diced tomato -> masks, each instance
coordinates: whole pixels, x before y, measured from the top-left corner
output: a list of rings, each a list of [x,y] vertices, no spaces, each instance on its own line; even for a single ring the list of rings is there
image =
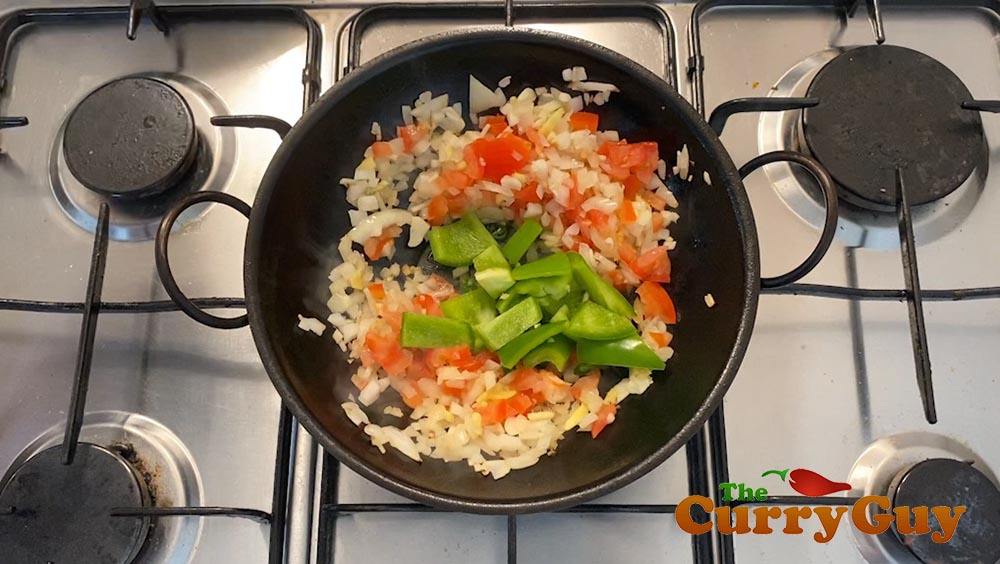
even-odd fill
[[[385,158],[391,156],[393,152],[391,146],[388,142],[379,141],[372,144],[371,148],[375,159]]]
[[[386,323],[397,333],[401,330],[402,311],[391,311],[384,307],[379,307],[379,314]]]
[[[604,403],[598,411],[597,416],[597,420],[591,425],[591,432],[592,438],[596,438],[601,432],[612,420],[617,410],[617,405],[609,403]]]
[[[635,272],[640,279],[656,282],[667,283],[671,282],[671,263],[665,246],[658,246],[642,254],[636,259],[634,267]]]
[[[573,384],[570,391],[574,399],[579,401],[586,391],[590,391],[597,392],[600,378],[600,372],[596,369],[589,374],[578,379],[576,383]]]
[[[435,378],[437,372],[428,366],[425,360],[425,352],[421,350],[410,350],[413,356],[413,360],[406,370],[406,376],[411,380],[416,381],[425,378]]]
[[[658,145],[654,142],[642,142],[629,144],[621,141],[617,143],[605,142],[597,151],[608,158],[605,169],[611,177],[617,180],[628,180],[630,173],[634,173],[636,179],[644,184],[650,180],[653,172],[657,167],[659,159]]]
[[[382,257],[395,239],[402,231],[400,227],[396,226],[391,226],[384,229],[382,235],[371,238],[363,245],[365,253],[370,260],[376,260]]]
[[[385,371],[390,376],[397,376],[405,374],[408,366],[412,363],[412,354],[400,346],[398,334],[386,324],[370,329],[365,338],[365,345],[372,357]]]
[[[610,281],[613,286],[620,291],[624,291],[628,286],[625,276],[622,271],[617,269],[609,272]]]
[[[645,188],[645,182],[641,181],[635,175],[631,175],[624,180],[623,185],[624,189],[623,193],[625,200],[634,200],[637,195]]]
[[[466,194],[462,193],[461,194],[455,195],[447,199],[448,212],[450,215],[455,217],[460,216],[464,213],[467,203]]]
[[[478,406],[473,409],[481,414],[483,425],[488,425],[503,422],[510,417],[527,413],[537,402],[527,394],[519,392],[510,398],[490,401],[483,406]]]
[[[675,324],[677,320],[676,310],[673,302],[666,290],[658,283],[651,281],[645,281],[638,287],[637,292],[644,306],[646,315],[652,317],[657,317],[669,324]]]
[[[529,127],[524,130],[523,136],[533,144],[535,148],[540,150],[550,146],[548,140],[535,129],[533,127]]]
[[[375,283],[368,286],[368,290],[373,299],[377,300],[381,300],[385,298],[386,294],[384,284],[380,282],[381,283]]]
[[[442,188],[449,189],[454,193],[462,191],[472,185],[472,179],[467,175],[459,170],[447,169],[441,172],[439,178],[439,183]]]
[[[634,246],[623,238],[620,233],[616,238],[616,247],[620,259],[634,271],[633,264],[637,257],[637,252]]]
[[[414,297],[414,304],[426,315],[441,316],[442,314],[438,301],[431,295],[422,293]]]
[[[465,173],[474,180],[478,180],[483,178],[484,170],[483,164],[481,158],[474,149],[472,144],[465,146],[463,153],[463,158],[466,165]]]
[[[599,116],[596,114],[588,112],[576,112],[570,116],[570,127],[572,131],[587,130],[592,132],[596,132],[598,128]]]
[[[665,221],[663,217],[660,213],[656,213],[651,215],[651,225],[654,232],[659,231],[664,225]]]
[[[528,203],[541,203],[542,199],[537,192],[538,187],[536,182],[530,182],[518,190],[513,193],[515,200],[512,205],[513,208],[518,211],[524,211]]]
[[[408,384],[400,393],[405,404],[409,407],[414,409],[420,406],[424,399],[424,395],[416,387],[411,384],[407,383]]]
[[[463,396],[466,390],[466,381],[446,380],[441,386],[441,390],[446,394],[459,398]]]
[[[512,388],[528,395],[538,402],[546,401],[555,402],[562,401],[570,388],[569,384],[551,372],[542,370],[542,371],[521,367],[514,374],[514,379],[509,383]]]
[[[426,135],[427,131],[423,128],[416,125],[406,125],[397,128],[397,134],[403,141],[403,148],[405,153],[411,153],[416,144],[422,140]]]
[[[642,192],[641,197],[655,209],[661,211],[665,209],[667,205],[667,203],[665,199],[661,197],[650,191],[647,191],[643,193]]]
[[[599,232],[603,236],[607,237],[610,233],[610,215],[597,210],[591,210],[586,213],[587,218],[590,222],[591,226]]]
[[[618,146],[626,145],[626,141],[619,141],[615,142],[611,141],[605,141],[597,150],[598,154],[608,157],[613,147]]]
[[[448,216],[449,207],[447,198],[443,194],[438,194],[431,199],[427,208],[426,217],[428,222],[432,225],[441,225]]]
[[[618,216],[621,221],[625,223],[633,223],[637,220],[637,216],[631,200],[625,200],[622,204],[618,211]]]
[[[482,131],[487,134],[498,135],[504,132],[509,127],[505,116],[501,115],[485,116]]]
[[[507,415],[507,410],[505,400],[495,400],[485,404],[484,406],[478,406],[473,409],[481,415],[483,425],[490,425],[505,422]]]
[[[668,346],[671,341],[673,337],[671,333],[655,332],[650,332],[649,334],[652,339],[657,343],[658,347],[664,347]]]
[[[519,171],[528,164],[532,148],[529,142],[513,135],[503,134],[495,138],[479,138],[471,144],[474,155],[479,158],[483,166],[483,177],[493,182],[499,182],[503,177]]]
[[[507,402],[508,417],[516,415],[521,415],[527,413],[537,402],[525,393],[519,393],[514,396],[506,400]]]
[[[568,195],[566,208],[569,210],[578,210],[588,198],[586,194],[578,189],[578,187],[575,176],[570,176],[568,181],[570,189]]]

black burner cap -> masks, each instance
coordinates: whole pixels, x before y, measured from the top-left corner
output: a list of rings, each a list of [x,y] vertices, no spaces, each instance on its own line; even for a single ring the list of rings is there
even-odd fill
[[[102,447],[80,442],[73,464],[62,465],[62,446],[50,448],[35,455],[14,471],[9,481],[0,493],[0,507],[14,507],[13,514],[0,515],[0,559],[5,562],[66,564],[98,562],[127,564],[133,560],[141,547],[149,528],[148,519],[109,516],[112,507],[140,507],[148,497],[135,472],[120,456]]]
[[[87,188],[108,196],[128,198],[137,198],[162,192],[181,179],[194,163],[198,141],[192,113],[184,98],[173,88],[162,81],[149,78],[133,77],[113,81],[92,92],[72,112],[65,128],[63,150],[70,172]]]
[[[820,98],[820,105],[804,110],[803,129],[808,147],[843,189],[840,194],[849,202],[872,209],[884,209],[895,205],[895,168],[902,168],[911,205],[925,204],[941,198],[956,190],[986,158],[984,134],[979,113],[961,109],[961,104],[973,98],[961,80],[937,60],[914,50],[896,46],[883,45],[854,48],[839,55],[821,68],[808,88],[808,96]]]
[[[967,510],[960,520],[953,537],[946,543],[934,543],[928,535],[897,535],[905,546],[921,561],[928,564],[946,562],[950,564],[995,563],[1000,559],[1000,490],[984,475],[968,463],[950,459],[930,459],[913,466],[902,479],[895,493],[893,506],[948,506],[966,506]],[[940,526],[935,516],[930,514],[931,531],[941,531]]]

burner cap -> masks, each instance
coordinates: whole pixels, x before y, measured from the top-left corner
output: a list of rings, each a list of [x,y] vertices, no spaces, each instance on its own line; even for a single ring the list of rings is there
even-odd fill
[[[910,205],[925,204],[941,198],[956,190],[986,158],[984,134],[979,113],[961,109],[961,104],[973,98],[960,79],[941,63],[922,53],[901,47],[881,45],[851,49],[837,56],[819,71],[808,88],[808,96],[820,98],[820,104],[803,112],[803,130],[807,146],[843,189],[841,194],[847,201],[866,208],[880,210],[895,206],[895,168],[903,168]]]
[[[109,516],[112,507],[135,507],[145,504],[148,495],[133,470],[124,459],[101,446],[80,442],[73,464],[63,465],[61,445],[42,451],[17,468],[0,494],[0,507],[14,507],[13,514],[0,516],[0,542],[5,562],[46,562],[54,564],[68,564],[78,562],[102,562],[127,564],[133,560],[141,547],[149,528],[149,520]]]
[[[70,172],[86,187],[96,192],[113,197],[135,198],[162,192],[182,178],[194,162],[198,140],[191,109],[181,95],[166,83],[155,79],[134,77],[116,80],[101,87],[89,95],[74,109],[67,122],[64,135],[63,150]]]
[[[961,519],[954,535],[949,542],[940,544],[932,542],[929,535],[897,535],[905,546],[923,562],[930,564],[938,562],[963,563],[997,562],[1000,558],[1000,490],[985,476],[970,464],[952,459],[930,459],[913,466],[902,479],[894,494],[894,506],[966,506],[967,510]],[[930,518],[932,531],[941,530],[936,518],[932,513]]]

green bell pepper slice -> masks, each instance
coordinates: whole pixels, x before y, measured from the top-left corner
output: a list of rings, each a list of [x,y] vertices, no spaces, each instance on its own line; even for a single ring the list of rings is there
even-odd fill
[[[432,228],[427,235],[435,261],[443,265],[455,267],[470,265],[477,256],[490,246],[496,246],[495,241],[489,232],[474,213],[468,213],[459,221],[443,226]]]
[[[474,329],[492,351],[498,350],[542,320],[542,313],[536,301],[529,297],[513,306],[490,321],[476,325]]]
[[[403,347],[416,348],[429,348],[452,347],[464,345],[473,345],[473,335],[469,324],[463,321],[442,317],[431,316],[409,312],[403,312],[402,319],[400,342]]]
[[[477,288],[471,291],[446,300],[440,304],[442,312],[446,317],[468,323],[473,325],[489,321],[496,317],[495,301],[481,288]]]
[[[554,323],[557,322],[564,322],[569,321],[570,315],[570,307],[566,304],[562,304],[556,311],[552,316],[549,321]]]
[[[572,269],[575,278],[587,292],[590,299],[596,303],[614,312],[631,319],[634,315],[634,311],[631,305],[622,294],[591,269],[579,254],[573,252],[567,253]]]
[[[603,341],[619,339],[636,333],[636,329],[629,318],[614,312],[591,301],[587,301],[580,305],[573,315],[566,327],[564,334],[575,340],[583,339]]]
[[[510,268],[504,256],[499,247],[492,245],[489,246],[473,259],[473,266],[478,270],[486,270],[492,268],[500,268],[509,269]]]
[[[564,327],[564,323],[551,323],[538,326],[521,334],[499,349],[498,353],[502,366],[509,369],[514,367],[523,357],[546,341],[562,332]]]
[[[541,364],[548,363],[552,364],[557,371],[562,372],[567,364],[573,350],[574,343],[568,338],[562,335],[555,335],[533,349],[522,358],[523,364],[530,367],[535,367]]]
[[[577,358],[580,363],[598,366],[613,366],[646,368],[654,370],[663,370],[665,363],[642,340],[637,334],[622,339],[610,341],[597,341],[583,340],[577,341]]]
[[[512,271],[512,275],[517,281],[532,279],[558,276],[570,274],[572,272],[569,258],[566,253],[556,253],[516,267]]]
[[[527,218],[504,245],[502,252],[508,262],[511,266],[515,265],[524,255],[533,243],[543,231],[541,224],[533,218]]]
[[[492,297],[498,297],[516,283],[511,276],[511,272],[506,266],[499,268],[490,268],[483,270],[477,270],[475,274],[475,278],[480,287],[488,293]]]
[[[492,320],[497,314],[495,302],[483,289],[478,287],[470,291],[444,301],[440,306],[443,314],[449,318],[465,322],[471,325],[482,323]],[[473,332],[473,350],[482,350],[484,344],[479,336]]]
[[[489,246],[472,261],[476,269],[475,278],[477,282],[491,297],[496,298],[516,283],[511,275],[510,269],[500,249],[495,246]]]
[[[497,310],[501,313],[505,312],[515,305],[529,296],[507,292],[499,297],[497,301]]]

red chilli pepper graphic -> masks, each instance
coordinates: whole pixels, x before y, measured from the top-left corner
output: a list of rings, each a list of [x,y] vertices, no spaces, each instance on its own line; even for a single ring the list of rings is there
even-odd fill
[[[802,468],[793,470],[789,473],[789,469],[780,471],[776,470],[770,470],[763,473],[762,477],[772,474],[779,476],[784,482],[788,476],[788,484],[797,492],[808,497],[819,497],[852,489],[850,484],[842,482],[834,482],[815,472]]]

